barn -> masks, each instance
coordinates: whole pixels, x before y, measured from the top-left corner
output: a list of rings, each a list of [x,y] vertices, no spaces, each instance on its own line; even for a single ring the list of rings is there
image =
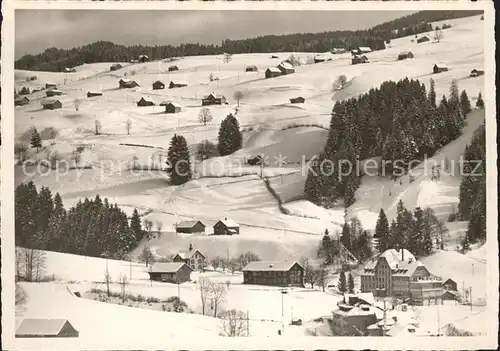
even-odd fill
[[[137,103],[138,108],[139,107],[152,106],[156,105],[155,104],[151,97],[142,97]]]
[[[228,235],[239,234],[240,232],[240,227],[238,223],[233,220],[226,218],[223,219],[218,221],[213,227],[214,235]]]
[[[258,70],[257,66],[253,65],[249,65],[251,66],[247,66],[245,69],[245,72],[257,72]]]
[[[272,262],[257,261],[248,263],[243,269],[244,284],[252,284],[278,286],[297,286],[304,287],[304,267],[296,261],[276,261]]]
[[[180,284],[191,280],[191,274],[193,270],[191,267],[184,262],[170,262],[166,263],[156,263],[151,266],[148,272],[151,280],[174,283]]]
[[[174,65],[170,66],[169,66],[168,70],[169,72],[171,71],[175,71],[179,70],[178,66]]]
[[[19,97],[14,100],[14,105],[17,106],[21,106],[29,104],[29,100],[30,101],[26,96],[22,96],[24,97]]]
[[[398,60],[403,60],[411,58],[414,58],[414,54],[410,51],[405,51],[398,54]]]
[[[205,232],[206,227],[201,221],[197,220],[192,220],[194,221],[182,221],[176,225],[176,232],[179,233],[201,233]]]
[[[66,73],[76,73],[76,69],[72,68],[68,68],[66,67],[64,71]]]
[[[45,85],[45,89],[56,88],[57,88],[57,84],[56,83],[48,82]]]
[[[47,97],[58,96],[62,95],[63,93],[62,91],[55,89],[50,89],[46,91],[46,95]]]
[[[139,85],[138,83],[130,79],[122,78],[124,79],[120,79],[119,84],[119,88],[131,88],[138,87]]]
[[[271,67],[273,68],[267,68],[265,72],[265,77],[267,78],[271,78],[276,77],[281,75],[281,71],[277,68]]]
[[[427,36],[423,36],[417,39],[417,43],[429,42],[430,40],[431,39]]]
[[[118,64],[114,64],[110,66],[110,71],[115,71],[121,69],[123,66],[121,64],[117,63]]]
[[[290,103],[303,103],[305,102],[305,98],[301,97],[295,97],[297,98],[292,98],[290,99]]]
[[[473,69],[470,74],[470,77],[477,77],[483,75],[484,75],[484,70]]]
[[[448,67],[443,63],[438,63],[433,66],[433,73],[435,74],[443,72],[448,71]]]
[[[176,83],[172,81],[171,81],[169,85],[169,89],[178,88],[187,86],[187,84],[183,83]]]
[[[23,320],[17,329],[15,335],[16,338],[39,338],[62,337],[78,337],[79,333],[67,319],[40,319],[28,318]]]
[[[62,108],[62,104],[59,100],[55,99],[46,99],[42,101],[42,105],[43,109],[49,109],[51,110],[58,109]]]
[[[203,106],[210,105],[220,105],[226,103],[226,99],[222,94],[218,94],[212,93],[208,95],[203,97],[202,98],[202,104]]]
[[[276,67],[282,72],[280,73],[284,75],[288,74],[291,74],[295,72],[295,68],[293,66],[290,62],[285,61],[281,63]]]
[[[88,98],[98,96],[102,96],[102,92],[95,92],[89,91],[88,93],[87,91],[87,96]]]
[[[156,81],[152,84],[152,89],[154,90],[158,90],[165,89],[165,84],[162,82],[158,80]]]
[[[367,57],[365,55],[361,56],[355,55],[352,59],[351,61],[352,65],[359,64],[367,63],[369,62]]]

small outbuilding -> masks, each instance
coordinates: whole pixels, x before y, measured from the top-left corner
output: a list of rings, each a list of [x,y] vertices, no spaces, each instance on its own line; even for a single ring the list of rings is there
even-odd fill
[[[165,89],[165,84],[162,82],[158,80],[156,81],[152,84],[152,89],[154,90],[158,90]]]
[[[457,283],[453,280],[454,279],[449,278],[447,280],[443,282],[443,289],[446,290],[454,291],[458,291]]]
[[[458,292],[449,290],[447,290],[443,292],[442,296],[442,300],[443,304],[458,304],[458,302],[460,298],[458,294]]]
[[[136,82],[130,79],[125,78],[121,78],[119,82],[119,88],[123,89],[126,88],[134,88],[139,86],[140,85]]]
[[[138,60],[139,62],[143,63],[149,61],[149,59],[148,55],[139,55]]]
[[[285,61],[281,63],[276,67],[282,72],[280,73],[284,75],[288,74],[291,74],[295,72],[295,68],[294,67],[290,62],[286,61]]]
[[[15,335],[16,338],[40,338],[63,337],[78,337],[79,333],[67,319],[42,319],[28,318],[23,320],[17,329]]]
[[[372,52],[372,49],[369,47],[358,47],[357,52],[359,54],[363,54]]]
[[[17,97],[14,101],[14,105],[17,106],[21,106],[29,104],[30,100],[25,96],[21,96],[23,97]]]
[[[433,73],[435,74],[443,72],[448,71],[448,67],[443,63],[438,63],[433,66]]]
[[[45,89],[56,88],[57,88],[57,84],[56,83],[48,82],[45,85]]]
[[[403,60],[411,58],[414,58],[414,54],[410,51],[405,51],[398,54],[398,60]]]
[[[101,96],[103,95],[102,92],[97,92],[89,91],[88,93],[87,91],[87,96],[88,98],[92,97]]]
[[[239,234],[240,232],[240,227],[238,223],[233,220],[226,218],[219,220],[213,227],[214,236],[215,235],[230,235]]]
[[[178,66],[174,65],[170,66],[169,66],[168,70],[169,72],[174,71],[175,71],[179,70]]]
[[[188,85],[184,83],[176,83],[172,81],[171,81],[169,85],[169,89],[185,87]]]
[[[53,110],[62,108],[62,104],[59,100],[55,99],[46,99],[42,101],[42,105],[43,109],[48,109]]]
[[[74,68],[65,68],[64,72],[67,73],[76,73],[76,69]]]
[[[55,89],[48,89],[50,90],[46,90],[46,95],[47,97],[58,96],[62,95],[63,93],[62,91]]]
[[[212,93],[208,95],[203,97],[202,98],[202,106],[213,105],[218,105],[225,104],[226,102],[226,98],[223,96],[225,95]]]
[[[470,77],[477,77],[483,75],[484,75],[484,70],[473,69],[470,74]]]
[[[258,70],[257,66],[253,65],[249,65],[251,66],[247,66],[245,69],[245,72],[257,72]]]
[[[177,113],[181,112],[182,108],[180,105],[174,102],[170,101],[165,101],[161,103],[160,102],[160,106],[164,106],[165,108],[165,113]]]
[[[318,63],[325,62],[326,60],[326,58],[322,57],[314,57],[314,63]]]
[[[351,60],[352,65],[359,64],[367,63],[369,62],[367,57],[364,55],[361,56],[355,55]]]
[[[301,97],[295,97],[297,98],[292,98],[290,99],[290,103],[294,104],[297,103],[303,103],[305,102],[305,98]]]
[[[193,270],[191,267],[184,262],[170,262],[166,263],[154,263],[150,268],[148,273],[151,280],[174,283],[180,284],[191,280],[190,276]]]
[[[201,221],[197,220],[192,220],[194,221],[182,221],[176,225],[176,232],[179,233],[204,233],[206,227]]]
[[[151,97],[141,97],[141,99],[137,102],[137,106],[139,107],[154,106],[155,104]]]
[[[281,75],[281,71],[277,68],[271,67],[272,68],[267,68],[265,72],[265,77],[267,78],[271,78],[276,77]]]
[[[110,71],[115,71],[121,69],[123,66],[121,64],[117,63],[118,64],[114,64],[110,66]]]
[[[430,38],[429,37],[425,35],[426,36],[423,36],[417,39],[417,43],[429,42],[430,40]]]

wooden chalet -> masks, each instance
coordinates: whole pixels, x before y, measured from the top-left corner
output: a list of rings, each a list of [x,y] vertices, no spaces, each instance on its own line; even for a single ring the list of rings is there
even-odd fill
[[[443,63],[438,63],[433,66],[433,73],[435,74],[443,72],[448,71],[448,67]]]
[[[15,333],[15,338],[46,338],[69,337],[78,337],[79,333],[67,319],[45,319],[25,318],[20,324]]]
[[[46,99],[42,101],[42,105],[43,109],[48,109],[53,110],[62,108],[62,104],[59,100],[55,99]]]
[[[245,69],[245,72],[257,72],[258,70],[257,66],[253,65],[249,65],[251,66],[247,66]]]
[[[243,268],[244,284],[252,284],[278,286],[297,286],[304,287],[304,267],[296,261],[277,261],[273,262],[255,261],[248,264]]]
[[[117,63],[118,64],[114,64],[110,66],[110,71],[115,71],[120,69],[124,67],[121,64]]]
[[[154,90],[158,90],[165,89],[165,84],[162,82],[158,80],[156,81],[152,84],[152,89]]]
[[[176,232],[179,233],[204,233],[206,227],[201,221],[197,220],[192,220],[194,221],[182,221],[176,225]]]
[[[226,99],[224,96],[225,95],[212,93],[208,95],[203,97],[202,98],[202,104],[203,106],[210,105],[218,105],[225,104],[227,100]]]
[[[403,60],[411,58],[414,58],[414,54],[410,51],[405,51],[398,54],[398,60]]]
[[[194,250],[191,246],[190,249],[191,250],[178,252],[173,259],[174,262],[181,262],[186,264],[195,271],[203,271],[205,266],[206,257],[198,250]]]
[[[174,71],[175,71],[179,70],[178,66],[174,65],[170,66],[169,66],[168,70],[169,72]]]
[[[57,88],[57,84],[56,83],[48,82],[45,85],[45,89],[56,88]]]
[[[271,78],[279,76],[282,74],[280,70],[278,68],[272,67],[271,68],[267,68],[265,72],[265,77],[267,78]]]
[[[454,291],[458,291],[458,288],[457,284],[453,279],[449,278],[447,280],[443,282],[443,289],[446,290]]]
[[[479,76],[484,75],[484,70],[473,69],[470,74],[470,77],[475,77]]]
[[[286,61],[285,61],[281,63],[276,67],[282,72],[280,73],[284,75],[288,74],[291,74],[295,72],[295,68],[294,67],[290,62]]]
[[[352,65],[358,64],[362,64],[367,63],[369,62],[367,57],[364,55],[361,56],[355,55],[351,60]]]
[[[188,85],[184,83],[176,83],[172,81],[171,81],[169,85],[169,89],[185,87]]]
[[[155,104],[151,97],[141,97],[141,99],[137,102],[137,106],[139,107],[154,106]]]
[[[151,280],[174,283],[180,284],[191,280],[191,274],[193,270],[191,267],[184,262],[170,262],[166,263],[154,263],[150,268],[148,272]]]
[[[214,235],[230,235],[239,234],[240,232],[240,227],[238,223],[233,220],[226,218],[219,220],[213,227]]]
[[[123,89],[130,88],[134,88],[139,86],[140,85],[136,82],[130,79],[129,79],[124,78],[119,80],[119,88]]]
[[[423,36],[419,38],[418,37],[416,42],[418,43],[429,42],[430,40],[430,38],[429,37],[425,35],[426,36]]]

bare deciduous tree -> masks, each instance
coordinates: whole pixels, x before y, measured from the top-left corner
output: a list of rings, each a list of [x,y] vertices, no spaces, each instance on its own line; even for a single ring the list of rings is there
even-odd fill
[[[218,317],[217,316],[218,309],[222,303],[226,301],[227,293],[227,291],[225,283],[219,283],[211,282],[210,285],[210,295],[212,303],[212,307],[214,311],[214,317]]]
[[[72,151],[72,158],[75,164],[75,167],[77,167],[81,159],[81,151],[80,153],[79,149],[76,149]]]
[[[99,120],[95,120],[95,135],[99,135],[101,133],[102,125],[100,121]]]
[[[243,97],[243,93],[241,91],[237,91],[235,92],[234,92],[233,96],[234,98],[237,102],[238,108],[240,105],[240,101]]]
[[[145,246],[142,251],[138,258],[140,262],[144,262],[146,265],[146,267],[151,263],[154,261],[154,255],[151,250],[148,246]]]
[[[198,117],[201,124],[202,122],[205,127],[207,123],[212,121],[213,119],[213,117],[210,111],[207,107],[205,107],[201,109]]]
[[[132,126],[132,121],[129,119],[127,119],[127,121],[125,123],[127,134],[130,135],[130,133]]]
[[[436,28],[434,32],[434,37],[435,41],[440,42],[440,41],[443,37],[443,33],[441,29],[437,28]]]
[[[49,165],[51,169],[55,170],[59,164],[62,159],[62,156],[56,151],[47,151],[46,153],[46,157],[45,159]]]
[[[316,281],[318,285],[319,286],[320,286],[323,292],[324,292],[329,282],[328,276],[328,272],[326,268],[322,266],[317,269],[316,270]]]
[[[340,75],[336,80],[334,84],[334,90],[342,90],[345,86],[347,83],[347,77],[344,75]]]
[[[122,298],[122,303],[126,302],[125,301],[126,294],[126,290],[127,286],[129,283],[128,279],[126,275],[122,274],[120,277],[118,282],[119,282],[121,288]]]
[[[77,98],[75,98],[73,102],[75,107],[75,110],[78,111],[79,111],[79,107],[81,106],[82,102],[82,100]]]
[[[104,277],[106,286],[107,295],[109,298],[110,294],[110,285],[112,281],[111,276],[108,270],[106,269]]]
[[[15,145],[14,150],[19,162],[24,162],[26,158],[26,154],[28,149],[27,145],[23,143],[19,143]]]
[[[207,303],[209,300],[211,292],[211,281],[204,277],[202,277],[198,279],[197,286],[198,291],[199,289],[202,308],[202,314],[205,315],[206,311],[206,307]]]
[[[238,310],[232,309],[233,310],[224,311],[221,315],[222,322],[220,329],[220,333],[222,336],[233,337],[237,337],[248,336],[248,318],[247,314],[243,312]]]
[[[158,234],[159,237],[161,234],[161,233],[163,226],[163,222],[162,222],[158,220],[156,222],[156,230]]]
[[[152,237],[153,223],[151,220],[144,220],[144,224],[145,230],[147,234],[148,238],[150,238]]]
[[[46,256],[44,251],[33,249],[25,249],[21,251],[22,259],[23,263],[20,263],[24,269],[24,280],[29,281],[27,282],[39,281],[43,275],[45,271],[46,265]]]

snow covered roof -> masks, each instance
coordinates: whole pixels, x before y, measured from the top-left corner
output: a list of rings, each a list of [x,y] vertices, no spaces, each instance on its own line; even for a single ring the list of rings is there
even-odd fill
[[[146,97],[142,97],[139,101],[144,100],[144,101],[154,103],[154,101],[151,97],[145,96]]]
[[[68,321],[69,320],[63,319],[33,319],[29,318],[23,320],[20,325],[16,332],[16,337],[21,336],[57,336]]]
[[[226,218],[224,218],[220,220],[218,221],[222,223],[227,227],[230,228],[239,227],[239,224],[233,220]]]
[[[256,262],[251,262],[246,265],[243,269],[243,271],[289,271],[296,263],[303,268],[297,261],[254,261]]]
[[[201,256],[206,257],[198,250],[193,250],[189,251],[181,251],[177,253],[182,259],[187,259],[191,258],[197,251]]]
[[[400,55],[407,55],[413,52],[409,51],[403,51],[398,54]]]
[[[447,68],[447,65],[443,63],[436,63],[435,66],[439,68]]]
[[[185,263],[183,262],[169,262],[167,263],[156,263],[151,266],[149,272],[152,273],[174,273],[178,271]]]
[[[280,73],[281,71],[276,67],[271,67],[266,69],[269,70],[271,72],[276,73]]]
[[[369,47],[359,47],[358,50],[364,52],[370,52],[373,50]]]
[[[282,62],[277,66],[280,67],[281,67],[285,69],[289,69],[294,70],[294,66],[288,62]]]
[[[197,220],[193,220],[191,221],[181,221],[181,222],[177,224],[177,228],[191,228],[197,224],[198,223],[202,223],[200,224],[204,225],[203,223]],[[172,102],[170,102],[165,103],[168,104]],[[179,105],[175,105],[173,106],[177,106]],[[164,103],[163,101],[162,104]]]
[[[120,82],[127,83],[131,83],[134,81],[128,78],[123,78],[119,80],[121,81]]]
[[[61,102],[57,99],[49,98],[42,100],[42,105],[50,105],[55,103],[58,102],[60,103]]]
[[[392,275],[399,276],[411,276],[419,266],[420,267],[425,265],[421,262],[416,260],[415,256],[412,253],[405,249],[402,250],[390,249],[384,252],[379,256],[377,260],[373,259],[365,265],[361,275],[371,275],[375,274],[375,268],[379,258],[385,258],[392,271]]]
[[[211,93],[209,94],[205,96],[204,95],[202,99],[207,99],[212,96],[212,97],[217,99],[221,98],[225,98],[224,97],[222,94],[218,93]]]

